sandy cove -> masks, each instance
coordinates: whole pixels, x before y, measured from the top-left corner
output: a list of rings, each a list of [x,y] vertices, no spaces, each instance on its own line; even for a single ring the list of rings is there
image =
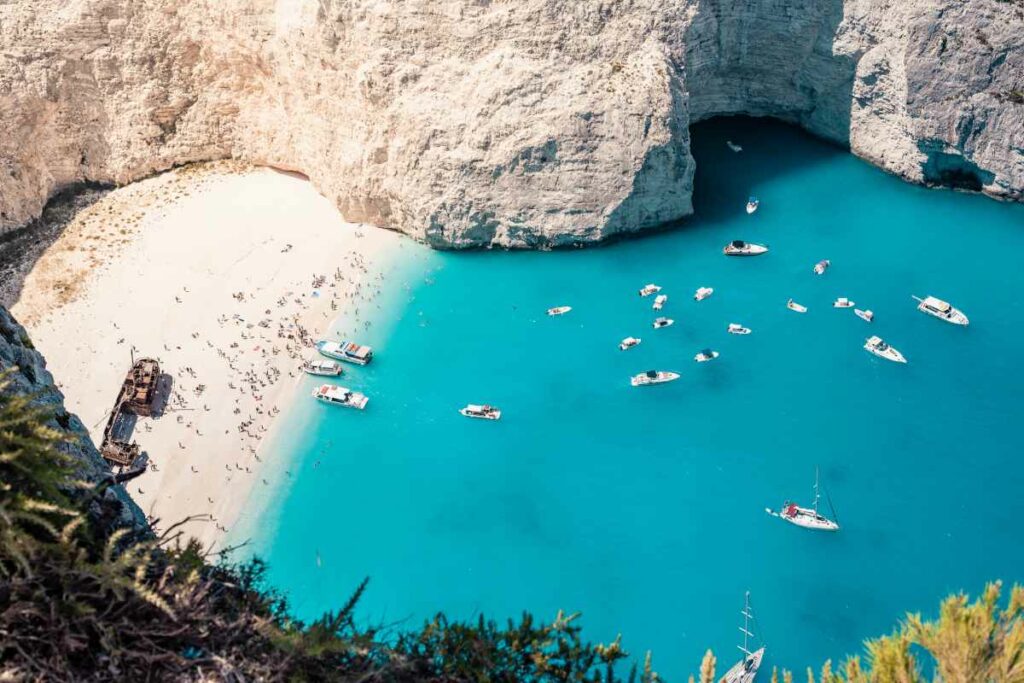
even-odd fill
[[[209,515],[209,520],[189,522],[185,530],[207,544],[220,545],[255,486],[275,486],[267,477],[287,476],[287,467],[263,467],[272,456],[258,449],[275,416],[294,397],[301,359],[316,354],[309,346],[337,318],[377,297],[383,269],[402,242],[396,233],[345,223],[333,206],[301,178],[267,169],[249,169],[221,163],[183,169],[115,190],[79,214],[32,268],[12,312],[26,326],[66,396],[66,406],[81,417],[97,445],[134,350],[135,357],[154,356],[173,379],[173,389],[163,416],[139,419],[134,436],[148,458],[146,473],[129,484],[129,492],[160,529],[191,515]]]

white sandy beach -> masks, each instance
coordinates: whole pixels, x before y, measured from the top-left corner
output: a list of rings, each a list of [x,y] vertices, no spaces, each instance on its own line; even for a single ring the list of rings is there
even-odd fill
[[[254,486],[274,486],[266,477],[284,468],[263,468],[268,457],[258,449],[274,418],[291,399],[297,383],[300,359],[315,353],[308,346],[338,316],[377,295],[382,271],[403,238],[387,231],[345,223],[331,203],[299,177],[267,169],[248,169],[224,163],[182,169],[116,190],[81,213],[34,267],[12,312],[28,329],[66,396],[66,406],[82,418],[97,445],[134,350],[135,357],[154,356],[174,381],[172,396],[162,417],[139,419],[134,437],[148,456],[148,471],[127,486],[135,500],[162,528],[191,515],[210,515],[187,525],[187,532],[207,544],[221,544]]]

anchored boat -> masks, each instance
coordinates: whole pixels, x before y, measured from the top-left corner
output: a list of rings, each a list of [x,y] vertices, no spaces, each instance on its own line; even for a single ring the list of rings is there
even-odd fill
[[[321,354],[330,358],[346,362],[362,365],[367,365],[372,359],[373,355],[372,348],[368,346],[364,346],[353,342],[343,341],[339,342],[328,340],[321,340],[316,343],[316,348]]]
[[[748,200],[746,206],[746,210],[747,214],[752,214],[758,209],[759,205],[759,201],[756,197],[752,196]]]
[[[325,384],[313,390],[312,395],[316,400],[324,403],[346,407],[355,408],[360,410],[365,409],[369,399],[361,393],[352,391],[344,387]]]
[[[907,361],[903,355],[896,349],[885,342],[881,338],[876,335],[867,339],[864,345],[864,349],[881,358],[898,363],[906,363]]]
[[[631,385],[635,387],[652,385],[670,382],[679,378],[680,374],[670,371],[662,371],[650,370],[646,372],[636,375],[631,378]]]
[[[932,296],[927,296],[923,299],[916,296],[911,297],[920,303],[917,310],[955,325],[967,326],[969,323],[967,316],[947,302]]]
[[[301,368],[305,373],[316,376],[338,376],[344,373],[342,367],[338,362],[326,360],[318,360],[308,359],[303,362]]]
[[[501,416],[501,411],[496,407],[485,405],[467,404],[467,406],[458,411],[464,416],[471,418],[491,420],[498,420]]]
[[[855,306],[855,302],[852,301],[845,297],[840,297],[832,304],[836,308],[850,308]]]
[[[571,311],[573,307],[567,306],[561,306],[557,307],[554,307],[547,310],[547,315],[552,316],[558,316],[563,315]]]
[[[766,507],[766,513],[780,518],[795,525],[808,529],[826,531],[838,531],[840,527],[837,522],[821,514],[818,509],[820,498],[818,472],[816,467],[814,490],[814,503],[812,508],[806,508],[789,501],[784,503],[781,510],[776,512]],[[833,508],[832,515],[836,516]],[[831,501],[829,501],[831,509]]]
[[[749,651],[748,646],[748,638],[755,637],[751,629],[754,618],[749,603],[749,590],[745,595],[745,605],[742,613],[744,617],[744,625],[740,630],[744,634],[743,645],[738,647],[743,654],[743,659],[730,668],[722,678],[720,683],[752,683],[761,664],[765,650],[764,646],[755,651]]]
[[[736,323],[729,323],[727,330],[729,333],[739,335],[747,335],[751,333],[750,329]]]
[[[828,268],[831,264],[830,260],[824,259],[815,264],[813,269],[816,275],[823,275]]]
[[[869,323],[873,321],[874,315],[872,311],[867,309],[863,310],[859,309],[854,309],[855,315]]]
[[[659,317],[654,320],[652,324],[655,329],[658,329],[670,326],[674,324],[674,320],[666,317]]]
[[[734,240],[723,248],[723,253],[728,256],[754,256],[763,254],[768,252],[768,247],[763,245],[752,243],[748,243],[742,240]]]
[[[714,293],[714,289],[710,287],[701,287],[696,290],[694,297],[695,301],[701,301],[709,297]]]
[[[726,143],[730,150],[736,153],[742,152],[742,147],[739,145],[734,143],[730,140],[727,140]]]
[[[624,351],[631,348],[635,347],[641,343],[642,339],[633,337],[627,337],[620,342],[619,346],[620,350]]]
[[[705,349],[698,352],[694,357],[695,362],[707,362],[715,359],[719,357],[720,353],[711,349]]]
[[[661,310],[668,299],[668,295],[660,294],[655,298],[652,308],[655,310]]]
[[[639,296],[646,297],[661,291],[662,287],[652,283],[646,285],[639,290]]]
[[[800,313],[806,313],[808,309],[804,306],[800,304],[795,302],[792,298],[787,301],[787,308],[793,311]]]

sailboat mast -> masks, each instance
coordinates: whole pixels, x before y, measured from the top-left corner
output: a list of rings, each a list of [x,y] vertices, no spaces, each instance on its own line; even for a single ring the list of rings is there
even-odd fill
[[[818,511],[818,505],[820,496],[819,489],[819,470],[816,466],[815,475],[815,479],[814,490],[815,494],[814,501],[814,510],[816,514]]]
[[[744,652],[749,652],[748,643],[749,623],[749,591],[745,591],[744,621]]]

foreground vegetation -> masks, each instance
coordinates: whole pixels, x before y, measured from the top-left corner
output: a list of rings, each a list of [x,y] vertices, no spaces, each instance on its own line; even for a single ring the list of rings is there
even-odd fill
[[[75,482],[73,461],[60,448],[70,438],[30,397],[15,395],[0,374],[0,680],[141,680],[509,681],[657,681],[649,655],[638,666],[618,642],[592,645],[583,641],[575,616],[559,614],[552,623],[538,623],[529,615],[502,625],[482,618],[472,623],[450,622],[441,614],[417,630],[386,633],[356,624],[354,611],[365,582],[341,608],[310,624],[293,620],[282,597],[263,584],[264,566],[258,560],[239,565],[214,564],[196,543],[183,541],[174,526],[161,537],[111,524],[117,503],[105,492],[114,482]],[[818,673],[807,670],[808,683],[918,683],[926,680],[923,668],[945,683],[1024,683],[1024,590],[1016,586],[1001,607],[999,583],[994,583],[972,604],[962,595],[946,599],[935,622],[909,615],[894,634],[867,642],[865,658],[852,657],[835,669],[827,662]],[[706,683],[716,681],[716,660],[709,650],[696,680]],[[793,681],[790,672],[764,672],[775,683]]]

